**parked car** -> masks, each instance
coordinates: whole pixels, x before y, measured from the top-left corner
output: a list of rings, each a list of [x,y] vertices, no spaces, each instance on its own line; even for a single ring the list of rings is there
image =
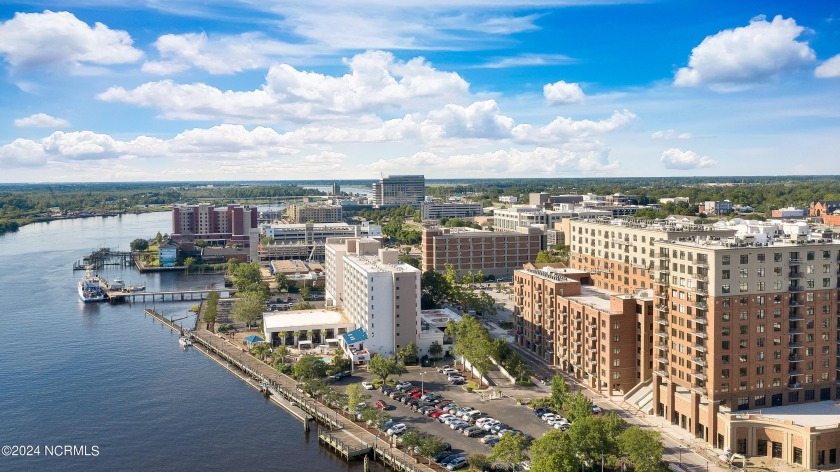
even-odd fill
[[[597,405],[592,404],[592,412],[595,414],[600,414],[604,411]]]
[[[462,456],[455,454],[454,454],[449,456],[441,461],[441,465],[446,466],[457,458]]]
[[[533,412],[535,416],[540,417],[545,414],[550,413],[551,413],[551,409],[540,407],[542,408],[534,408]]]
[[[408,389],[412,387],[412,386],[411,382],[407,381],[405,381],[396,385],[396,388],[403,391]]]
[[[463,379],[457,379],[450,382],[454,385],[464,385],[466,382],[466,380],[462,378]]]
[[[476,420],[476,426],[482,427],[486,424],[496,422],[495,418],[489,417],[484,417]]]
[[[345,371],[335,374],[333,377],[334,380],[342,380],[342,379],[351,377],[351,372],[349,371]]]
[[[445,414],[442,410],[435,410],[434,412],[430,414],[431,417],[435,419],[437,419],[441,416]]]
[[[478,419],[483,413],[479,410],[474,409],[470,411],[463,414],[462,417],[465,419]]]
[[[437,368],[437,372],[442,373],[447,370],[452,370],[452,366],[450,365],[445,365]]]
[[[456,375],[460,375],[460,371],[456,370],[457,369],[447,368],[449,369],[445,369],[440,373],[442,373],[447,376]]]
[[[407,429],[406,425],[402,423],[399,423],[392,426],[388,429],[387,434],[391,436],[397,435],[401,434],[407,430]]]
[[[391,409],[391,406],[381,400],[380,400],[376,402],[375,405],[382,410],[387,410]]]
[[[427,401],[432,401],[441,398],[440,395],[432,392],[429,392],[420,397],[422,400]]]
[[[463,434],[468,437],[472,437],[477,436],[484,433],[483,432],[483,431],[480,427],[476,426],[470,426],[464,429],[463,430]]]
[[[438,454],[433,457],[433,461],[437,463],[439,463],[443,460],[452,455],[453,455],[451,451],[444,450]]]
[[[448,381],[453,382],[464,382],[465,380],[466,379],[462,376],[458,375],[448,376]]]
[[[454,416],[450,414],[446,413],[445,413],[441,415],[440,415],[436,418],[438,422],[443,423],[444,423],[451,418],[454,418]]]
[[[447,464],[446,467],[448,470],[453,471],[467,466],[468,462],[466,458],[462,456],[458,456],[458,457]]]
[[[499,437],[491,435],[488,435],[480,439],[480,442],[484,444],[489,444],[494,441],[498,442]]]
[[[367,390],[374,390],[375,388],[372,382],[363,381],[361,384],[363,388],[364,388]]]
[[[450,400],[442,400],[434,405],[438,408],[443,408],[448,405],[452,403]]]

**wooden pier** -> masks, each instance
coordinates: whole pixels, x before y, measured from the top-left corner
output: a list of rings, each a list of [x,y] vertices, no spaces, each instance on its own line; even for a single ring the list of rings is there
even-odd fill
[[[100,269],[105,266],[113,266],[130,267],[134,263],[131,251],[113,251],[108,248],[101,248],[82,258],[82,260],[78,261],[73,264],[73,270],[85,270],[89,268]]]
[[[230,297],[237,290],[230,288],[222,289],[204,289],[192,290],[170,291],[157,291],[151,292],[147,291],[135,292],[113,291],[106,291],[106,297],[110,303],[114,303],[135,302],[139,301],[144,302],[148,301],[153,302],[164,302],[198,300],[206,299],[210,292],[219,292],[223,298]]]
[[[250,386],[270,396],[272,400],[302,422],[306,432],[310,431],[310,424],[313,420],[318,423],[318,437],[320,442],[347,460],[363,459],[367,461],[369,457],[382,463],[393,470],[401,472],[434,472],[432,468],[422,463],[415,458],[396,448],[391,447],[387,441],[378,437],[354,422],[300,391],[295,380],[278,372],[240,348],[221,338],[215,339],[215,335],[209,331],[197,329],[193,331],[186,330],[173,319],[168,318],[152,309],[146,308],[144,312],[179,334],[190,336],[195,348],[244,381]]]

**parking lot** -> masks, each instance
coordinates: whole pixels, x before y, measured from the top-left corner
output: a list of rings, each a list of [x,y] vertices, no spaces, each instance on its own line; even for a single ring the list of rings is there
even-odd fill
[[[398,379],[402,381],[410,381],[413,386],[420,387],[422,382],[423,389],[440,394],[445,399],[451,400],[459,406],[467,406],[480,410],[486,416],[490,416],[533,438],[541,437],[549,429],[548,425],[533,415],[531,409],[524,405],[517,405],[515,400],[506,397],[489,399],[490,390],[480,393],[470,393],[462,386],[452,385],[445,376],[432,367],[409,367],[409,372]],[[481,437],[466,437],[463,433],[422,414],[411,410],[410,406],[394,400],[377,390],[367,390],[371,398],[366,403],[373,405],[380,400],[393,407],[386,412],[393,418],[395,423],[403,423],[409,428],[424,433],[436,436],[451,444],[454,452],[468,454],[475,453],[490,454],[492,448],[479,442]],[[356,373],[350,378],[335,382],[336,386],[343,388],[352,383],[358,383],[365,380],[372,381],[375,376],[365,373]]]

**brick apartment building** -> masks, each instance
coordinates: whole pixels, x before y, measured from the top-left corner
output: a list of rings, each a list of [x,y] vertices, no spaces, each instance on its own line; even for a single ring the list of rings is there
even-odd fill
[[[521,232],[502,232],[484,231],[465,228],[436,228],[434,229],[424,229],[422,235],[422,271],[430,270],[443,271],[447,264],[451,264],[459,273],[464,274],[471,270],[474,274],[481,270],[485,276],[492,275],[496,277],[509,276],[524,264],[534,261],[541,248],[542,232],[536,228],[523,228]]]
[[[641,399],[640,408],[666,418],[711,445],[750,455],[763,455],[812,468],[837,465],[837,450],[840,446],[840,414],[830,408],[838,397],[838,269],[840,265],[840,244],[801,235],[758,242],[751,238],[734,238],[734,231],[686,224],[616,220],[572,220],[566,237],[571,247],[570,271],[552,277],[516,272],[517,342],[605,393],[624,392],[627,399]],[[554,307],[555,317],[540,319],[533,304],[540,299],[528,285],[538,278],[543,293],[555,293],[541,302]],[[560,277],[591,283],[593,296],[604,301],[579,308],[577,285]],[[535,330],[574,336],[574,344],[554,335],[551,352],[544,346],[533,347]],[[622,371],[609,371],[609,367],[622,367],[632,359],[638,384],[628,391]],[[576,347],[595,340],[598,358],[587,356]],[[631,296],[637,308],[633,331],[627,328]],[[625,357],[627,336],[635,341],[630,349],[635,358]],[[828,414],[810,415],[796,411],[818,411],[822,407]],[[653,316],[645,304],[652,291]],[[622,293],[626,298],[627,307],[613,299]],[[563,320],[581,330],[571,332]],[[565,308],[568,317],[557,316]]]
[[[343,219],[343,211],[341,205],[314,204],[290,204],[287,209],[287,217],[290,223],[328,223],[341,222]]]
[[[249,247],[254,231],[258,236],[258,211],[256,207],[233,205],[217,208],[210,204],[199,204],[197,205],[178,205],[173,208],[172,215],[172,239],[180,244],[182,249],[189,250],[195,240],[203,240],[215,245],[224,245],[228,243],[241,244]]]

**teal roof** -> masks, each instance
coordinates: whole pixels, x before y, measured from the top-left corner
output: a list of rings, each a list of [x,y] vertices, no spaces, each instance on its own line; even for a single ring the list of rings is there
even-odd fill
[[[364,341],[368,339],[368,335],[363,328],[357,328],[357,329],[342,335],[344,339],[347,344],[352,344]]]

